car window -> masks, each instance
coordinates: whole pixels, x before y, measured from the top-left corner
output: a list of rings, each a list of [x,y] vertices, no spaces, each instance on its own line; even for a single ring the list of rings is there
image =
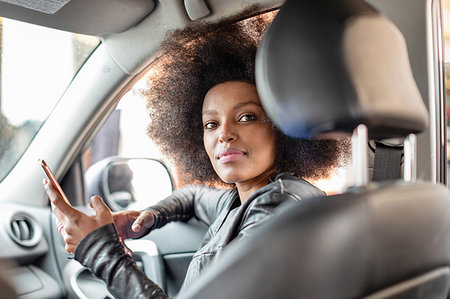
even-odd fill
[[[83,153],[83,163],[85,170],[86,191],[89,197],[100,193],[112,210],[133,209],[143,209],[165,198],[172,193],[174,183],[170,179],[166,165],[155,161],[149,161],[152,159],[163,162],[164,158],[158,148],[146,134],[147,125],[150,119],[146,109],[146,101],[139,93],[146,83],[148,77],[144,76],[124,95],[97,133],[89,146]]]
[[[99,39],[95,37],[80,35],[28,24],[0,17],[0,182],[6,176],[22,155],[54,106],[86,59],[99,44]]]
[[[149,119],[146,109],[146,104],[145,99],[140,95],[140,91],[144,86],[147,79],[145,75],[121,98],[115,109],[104,123],[83,155],[85,168],[87,168],[99,161],[112,156],[147,158],[162,159],[162,156],[157,147],[146,134],[146,130]]]

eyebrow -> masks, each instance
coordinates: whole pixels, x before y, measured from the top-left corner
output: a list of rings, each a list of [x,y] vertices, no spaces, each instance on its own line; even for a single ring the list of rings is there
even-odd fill
[[[257,105],[259,107],[263,108],[261,104],[255,101],[251,100],[248,101],[244,102],[243,102],[236,104],[233,108],[233,110],[236,110],[242,107],[253,104],[253,105]],[[217,114],[217,111],[215,110],[207,110],[203,112],[202,115],[209,114]]]

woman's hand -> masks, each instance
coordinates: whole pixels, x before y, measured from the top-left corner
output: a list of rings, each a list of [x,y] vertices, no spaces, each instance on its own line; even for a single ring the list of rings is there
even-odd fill
[[[154,224],[155,219],[154,214],[150,211],[137,211],[130,210],[124,211],[116,212],[112,214],[116,228],[121,239],[139,238],[148,233],[151,228]]]
[[[65,249],[68,253],[74,253],[80,241],[89,233],[100,227],[113,222],[113,217],[110,210],[99,196],[93,196],[90,201],[90,205],[95,211],[95,215],[89,216],[74,208],[61,197],[59,195],[48,181],[47,179],[43,179],[43,183],[48,196],[50,198],[52,209],[57,219],[57,223],[58,230],[62,236],[66,244]]]

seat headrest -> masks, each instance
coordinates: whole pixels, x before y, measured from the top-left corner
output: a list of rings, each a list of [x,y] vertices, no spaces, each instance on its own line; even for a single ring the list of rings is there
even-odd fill
[[[428,113],[413,76],[409,60],[405,39],[396,26],[380,14],[363,0],[319,0],[309,1],[287,0],[268,29],[258,49],[256,63],[256,81],[259,94],[266,111],[276,125],[287,135],[297,137],[311,137],[321,133],[338,131],[351,132],[358,124],[366,124],[371,138],[387,138],[405,136],[410,133],[418,133],[426,127],[428,120]]]

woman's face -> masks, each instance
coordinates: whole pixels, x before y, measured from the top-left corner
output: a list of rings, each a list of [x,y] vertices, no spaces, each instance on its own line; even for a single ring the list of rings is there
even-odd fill
[[[262,107],[255,86],[249,83],[238,81],[229,81],[217,85],[210,89],[203,100],[202,119],[204,131],[203,137],[205,149],[218,176],[226,183],[239,183],[248,182],[259,177],[272,170],[275,159],[275,132]]]

